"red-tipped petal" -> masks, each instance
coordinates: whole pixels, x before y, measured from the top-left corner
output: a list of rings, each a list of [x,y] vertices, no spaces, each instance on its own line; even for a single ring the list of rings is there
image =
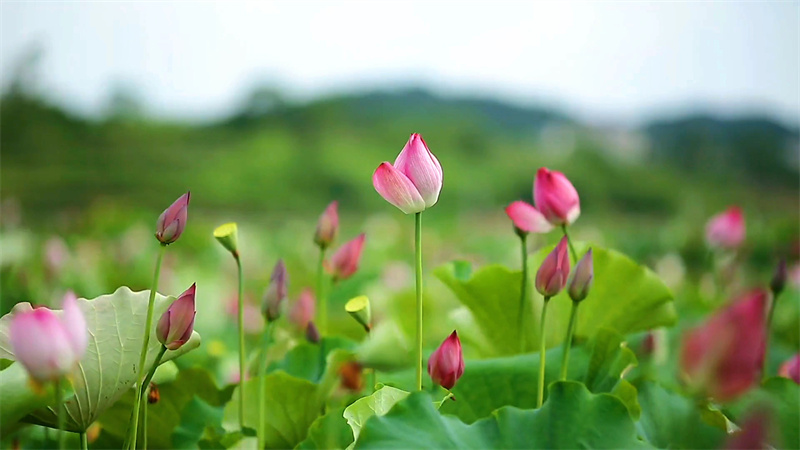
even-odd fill
[[[393,166],[410,180],[423,199],[427,208],[436,204],[443,184],[443,173],[439,162],[426,145],[420,134],[413,133],[396,159]]]
[[[508,206],[505,210],[507,214],[512,221],[515,227],[523,231],[531,233],[545,233],[553,230],[553,225],[533,206],[523,201],[515,201]]]

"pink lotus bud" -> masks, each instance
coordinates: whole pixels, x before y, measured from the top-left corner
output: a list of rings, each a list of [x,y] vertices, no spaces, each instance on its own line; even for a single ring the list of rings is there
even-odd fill
[[[536,274],[535,285],[539,293],[545,297],[552,297],[559,293],[566,285],[570,271],[570,265],[568,251],[568,241],[565,235],[554,249],[545,259]]]
[[[170,350],[175,350],[179,348],[189,340],[193,331],[194,321],[196,312],[195,307],[195,299],[196,285],[194,284],[178,297],[161,317],[157,325],[156,331],[156,335],[160,343]]]
[[[48,308],[43,307],[15,314],[10,325],[10,342],[16,358],[26,369],[34,380],[41,383],[56,380],[69,373],[84,355],[88,344],[88,334],[86,322],[82,312],[79,308],[74,293],[68,292],[63,301],[63,314],[61,318]]]
[[[431,153],[421,135],[414,133],[396,159],[393,165],[386,162],[381,163],[373,174],[373,184],[377,192],[386,200],[407,214],[420,212],[436,204],[443,184],[443,174],[441,166],[437,158]]]
[[[577,264],[573,273],[568,290],[570,298],[574,301],[582,301],[587,296],[593,280],[593,262],[592,249],[590,248],[580,261]]]
[[[432,381],[450,391],[464,372],[464,363],[461,344],[456,331],[453,332],[431,355],[428,361],[427,369]]]
[[[280,317],[281,313],[281,306],[287,296],[288,286],[288,274],[284,261],[280,260],[276,263],[271,276],[270,283],[264,295],[262,309],[268,321],[273,321]]]
[[[734,249],[738,247],[743,241],[745,237],[745,221],[742,211],[739,207],[733,206],[724,212],[712,217],[706,226],[706,239],[709,246],[717,248]]]
[[[506,207],[505,211],[513,223],[516,229],[525,233],[546,233],[553,229],[553,225],[533,206],[523,201],[515,201]]]
[[[534,199],[536,208],[544,215],[551,224],[556,225],[572,224],[580,215],[580,203],[577,191],[563,173],[549,170],[543,167],[538,170],[534,182]]]
[[[756,450],[761,449],[765,450],[773,448],[769,443],[769,431],[771,427],[771,416],[766,410],[758,409],[747,417],[739,430],[734,433],[728,438],[724,447],[725,450]]]
[[[785,258],[781,258],[777,265],[771,281],[770,286],[774,299],[777,299],[777,296],[784,290],[786,282],[788,276],[787,263]]]
[[[338,211],[337,210],[338,205],[337,201],[332,201],[327,207],[319,219],[314,239],[314,242],[320,247],[324,249],[328,247],[334,240],[337,234],[339,225]]]
[[[357,237],[341,246],[334,254],[331,258],[329,265],[329,269],[333,275],[334,280],[343,280],[348,278],[354,274],[358,268],[365,240],[365,234],[363,233]]]
[[[687,383],[704,394],[722,402],[734,399],[749,389],[759,381],[766,347],[765,310],[769,295],[766,290],[760,289],[747,294],[710,318],[702,325],[685,333],[680,362]]]
[[[800,384],[800,352],[793,357],[788,360],[782,364],[779,370],[779,376],[787,378],[792,379],[795,383]]]
[[[289,313],[289,320],[293,323],[301,330],[305,330],[308,325],[315,315],[315,298],[313,293],[310,288],[305,288],[296,300]]]
[[[188,213],[188,206],[190,198],[190,192],[181,196],[160,215],[157,221],[157,227],[156,238],[163,244],[169,244],[177,240],[183,232],[187,221]]]
[[[313,321],[309,321],[305,331],[305,335],[307,340],[311,343],[315,344],[320,342],[321,337],[318,329],[315,325]]]

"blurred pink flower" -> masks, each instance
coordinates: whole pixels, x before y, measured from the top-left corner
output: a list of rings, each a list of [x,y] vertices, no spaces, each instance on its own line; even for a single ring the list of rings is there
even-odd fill
[[[305,330],[311,320],[313,320],[315,313],[315,298],[311,288],[304,288],[300,295],[294,303],[289,313],[289,320],[301,330]]]
[[[765,352],[766,339],[765,324],[765,309],[770,295],[764,289],[758,289],[746,294],[699,326],[687,332],[684,337],[680,362],[682,371],[689,385],[716,400],[725,402],[736,398],[748,390],[759,381]]]
[[[288,273],[285,265],[282,259],[277,261],[270,278],[270,283],[264,295],[262,303],[262,311],[270,322],[280,317],[281,313],[281,307],[287,296],[288,288]]]
[[[243,310],[244,308],[244,320],[243,327],[245,332],[249,335],[256,335],[262,333],[264,326],[264,317],[259,306],[255,304],[251,297],[246,295],[244,298]],[[225,312],[234,323],[238,323],[238,295],[235,293],[227,298],[225,305]]]
[[[536,288],[540,294],[546,297],[552,297],[559,293],[566,285],[570,272],[570,264],[568,252],[568,241],[565,235],[559,243],[544,260],[537,272],[535,282]]]
[[[568,292],[570,297],[573,301],[582,301],[587,296],[593,280],[593,258],[592,249],[590,248],[577,264],[574,271],[573,271],[571,280],[569,284]]]
[[[393,164],[386,162],[381,163],[373,174],[373,184],[376,190],[384,199],[407,214],[420,212],[436,204],[443,184],[443,171],[438,159],[432,154],[420,134],[413,133]]]
[[[728,438],[724,447],[725,450],[753,450],[762,449],[764,450],[772,448],[768,443],[771,418],[769,414],[764,410],[756,410],[747,417],[739,430],[734,433]]]
[[[534,190],[533,194],[536,207],[552,225],[570,225],[580,216],[580,201],[577,191],[563,173],[542,167],[537,172],[534,182]]]
[[[706,240],[709,246],[716,248],[734,249],[740,246],[745,237],[745,221],[741,208],[734,206],[729,208],[725,211],[712,217],[706,225]]]
[[[69,373],[82,358],[86,351],[89,338],[85,318],[77,303],[76,297],[72,292],[68,292],[63,299],[63,314],[60,319],[50,308],[42,307],[15,314],[10,323],[10,342],[16,358],[26,369],[34,380],[41,383],[56,380]]]
[[[333,200],[326,208],[319,219],[315,234],[314,241],[317,245],[324,249],[330,246],[334,240],[338,232],[339,223],[338,210],[338,202]]]
[[[451,390],[462,375],[464,371],[464,362],[461,344],[456,331],[453,331],[451,335],[432,353],[428,361],[427,370],[432,380],[446,389]]]
[[[363,233],[344,244],[337,250],[331,258],[328,267],[333,276],[334,280],[340,281],[348,278],[354,274],[358,269],[363,248],[365,241],[365,234]]]
[[[787,378],[792,379],[795,383],[800,384],[800,352],[782,364],[779,370],[779,376]]]

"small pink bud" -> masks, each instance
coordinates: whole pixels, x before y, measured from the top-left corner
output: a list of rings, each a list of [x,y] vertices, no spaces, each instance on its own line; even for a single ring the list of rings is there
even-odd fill
[[[337,201],[332,201],[327,207],[319,219],[314,239],[314,242],[320,247],[324,249],[331,245],[337,235],[339,224],[338,212],[337,209],[338,205]]]
[[[313,292],[308,288],[304,288],[289,312],[289,320],[293,323],[301,330],[305,330],[308,325],[315,315],[315,298]]]
[[[342,281],[348,278],[354,274],[358,269],[361,256],[365,240],[365,234],[363,233],[344,244],[337,250],[331,258],[329,265],[329,269],[333,275],[334,280]]]
[[[785,258],[781,258],[778,263],[775,269],[770,285],[771,290],[773,294],[773,300],[776,300],[778,295],[784,290],[786,282],[788,276],[787,263]]]
[[[393,165],[386,162],[381,163],[373,175],[373,184],[377,192],[386,200],[407,214],[420,212],[436,204],[443,184],[443,172],[439,161],[430,151],[422,136],[414,132],[396,159]]]
[[[464,372],[464,363],[461,344],[456,331],[453,332],[431,355],[428,361],[427,369],[432,381],[450,391]]]
[[[320,342],[321,337],[318,329],[315,325],[313,321],[309,321],[305,331],[305,335],[308,342],[315,344]]]
[[[280,317],[281,313],[281,306],[287,297],[288,287],[288,273],[285,265],[282,260],[278,260],[274,268],[270,279],[270,283],[264,295],[262,309],[268,321],[273,321]]]
[[[535,285],[538,292],[546,298],[552,297],[559,293],[566,285],[570,271],[570,265],[568,251],[568,241],[566,236],[561,239],[559,243],[545,259],[536,274]]]
[[[540,168],[537,172],[534,183],[534,199],[536,207],[552,225],[570,225],[580,216],[580,203],[577,191],[563,173],[555,171],[551,171],[546,168]]]
[[[188,213],[188,208],[190,197],[190,192],[181,196],[160,215],[157,221],[157,225],[156,238],[163,244],[169,244],[177,240],[183,232],[187,221]]]
[[[572,275],[568,290],[570,298],[574,301],[582,301],[587,296],[593,280],[593,260],[592,251],[591,247],[579,262],[578,262]]]
[[[553,229],[553,225],[533,206],[523,201],[515,201],[506,207],[505,211],[513,223],[516,229],[526,233],[546,233]]]
[[[769,295],[764,289],[758,289],[747,294],[710,318],[703,324],[687,332],[684,337],[680,362],[687,384],[716,400],[723,402],[735,399],[759,382],[765,351],[766,340],[765,323],[765,310]]]
[[[713,216],[706,225],[706,239],[709,246],[717,248],[734,249],[740,246],[745,237],[745,221],[741,208],[734,206],[728,209],[724,212]]]
[[[10,342],[16,358],[26,369],[32,378],[38,382],[54,381],[69,373],[84,355],[88,344],[88,332],[84,316],[78,306],[74,294],[68,292],[63,301],[64,312],[60,319],[51,309],[43,307],[15,314],[10,323]]]
[[[194,321],[196,312],[195,307],[195,299],[196,285],[194,284],[180,295],[178,299],[174,301],[161,317],[157,325],[156,331],[156,335],[160,343],[170,350],[175,350],[179,348],[189,340],[193,331]]]
[[[793,357],[786,361],[782,364],[779,370],[779,376],[787,378],[792,379],[795,383],[800,384],[800,352]]]

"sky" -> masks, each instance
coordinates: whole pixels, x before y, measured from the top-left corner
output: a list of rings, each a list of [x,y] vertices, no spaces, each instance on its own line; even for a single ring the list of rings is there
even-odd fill
[[[796,125],[800,116],[800,2],[671,2],[401,1],[297,1],[289,2],[146,2],[1,2],[0,7],[0,79],[5,87],[16,61],[34,45],[44,50],[38,80],[42,91],[54,101],[84,114],[100,114],[114,86],[122,84],[136,88],[150,114],[182,120],[210,120],[234,112],[255,85],[267,83],[280,87],[291,100],[302,101],[339,93],[424,86],[442,95],[491,97],[521,105],[554,105],[587,121],[632,123],[697,110],[723,115],[766,114]]]

